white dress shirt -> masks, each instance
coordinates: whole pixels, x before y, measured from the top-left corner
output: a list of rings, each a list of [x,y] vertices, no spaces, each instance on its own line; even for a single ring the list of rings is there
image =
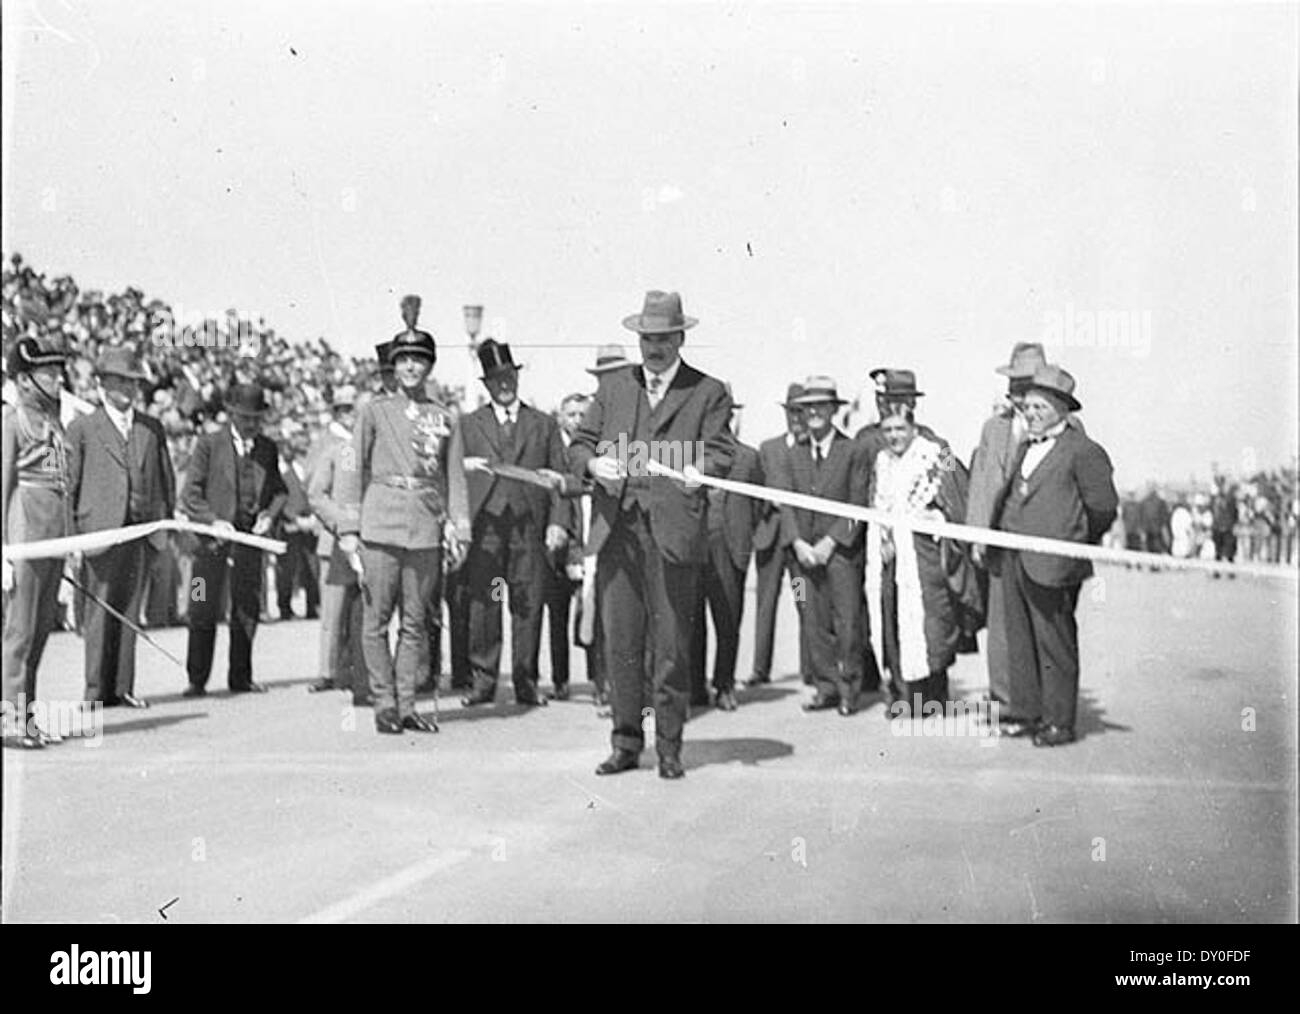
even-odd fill
[[[669,368],[657,374],[647,368],[645,372],[645,379],[647,396],[652,409],[657,407],[676,375],[681,364],[679,357]],[[656,390],[652,391],[652,383],[655,379],[659,381],[655,386]]]
[[[831,447],[835,434],[833,426],[827,433],[826,436],[819,441],[809,437],[809,452],[812,456],[815,463],[819,461],[824,462],[828,459]],[[815,449],[818,454],[813,454]],[[816,455],[819,454],[820,458]]]
[[[508,423],[514,423],[518,421],[519,409],[519,401],[516,399],[507,407],[495,401],[491,402],[492,408],[497,420],[500,425],[504,426]]]
[[[119,412],[106,401],[102,404],[108,416],[125,441],[129,439],[130,430],[133,424],[133,406],[129,406],[125,412]]]
[[[1027,449],[1021,464],[1021,477],[1027,480],[1033,472],[1051,450],[1060,434],[1064,432],[1068,424],[1068,420],[1063,420],[1038,437],[1030,436]]]

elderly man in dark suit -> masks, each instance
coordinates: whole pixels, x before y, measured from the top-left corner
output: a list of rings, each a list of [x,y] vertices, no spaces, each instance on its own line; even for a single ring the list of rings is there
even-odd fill
[[[101,354],[96,369],[101,396],[101,407],[72,421],[67,431],[69,493],[74,533],[95,532],[172,517],[175,506],[175,479],[163,429],[158,421],[134,409],[138,385],[147,379],[131,350],[125,347],[109,347]],[[87,603],[83,631],[85,658],[85,699],[109,706],[148,707],[147,703],[134,695],[136,634],[92,599]],[[131,619],[139,615],[146,576],[157,548],[167,545],[165,532],[152,537],[125,542],[84,558],[81,580],[90,594]]]
[[[190,520],[236,531],[266,534],[283,507],[287,493],[274,443],[260,432],[267,406],[262,388],[255,384],[232,384],[224,403],[231,422],[198,440],[187,469],[180,507]],[[230,639],[227,684],[234,693],[265,691],[252,677],[252,645],[258,623],[264,578],[261,549],[204,537],[194,553],[189,598],[188,684],[184,696],[204,696],[211,671],[220,603],[228,591]]]
[[[305,619],[317,619],[319,607],[319,575],[315,553],[318,538],[317,523],[311,511],[307,492],[308,470],[311,439],[301,424],[294,423],[283,438],[280,469],[288,494],[276,526],[276,535],[286,543],[286,552],[276,560],[276,594],[280,620],[293,619],[292,600],[294,591],[301,584],[305,593]]]
[[[837,708],[841,715],[853,715],[862,686],[864,666],[863,527],[856,522],[809,510],[781,506],[783,538],[792,549],[805,596],[804,619],[816,696],[803,707],[809,711]],[[832,426],[833,414],[843,402],[831,377],[812,377],[805,383],[805,393],[793,401],[804,409],[808,435],[808,445],[792,448],[776,475],[768,480],[773,487],[859,505],[867,503],[869,478],[860,445]]]
[[[474,686],[462,702],[466,707],[491,703],[495,698],[502,646],[502,585],[508,590],[512,623],[512,678],[516,703],[542,707],[547,700],[538,693],[538,660],[548,552],[559,552],[567,542],[568,509],[562,507],[557,493],[565,484],[565,455],[558,425],[552,417],[519,401],[518,370],[509,347],[490,338],[481,343],[478,353],[490,402],[459,418],[452,439],[450,455],[454,467],[464,467],[472,531],[465,567],[469,608],[470,642],[469,650]],[[495,475],[492,468],[499,465],[527,468],[551,480],[549,488]]]
[[[650,459],[691,476],[728,474],[735,444],[730,431],[731,400],[721,382],[687,365],[679,356],[686,332],[698,322],[684,315],[678,293],[647,292],[642,312],[625,318],[624,326],[639,334],[643,365],[605,377],[570,447],[569,460],[575,475],[596,480],[589,551],[597,553],[596,583],[613,714],[612,753],[596,770],[602,776],[635,769],[644,744],[643,717],[648,666],[653,700],[660,777],[675,779],[685,775],[681,760],[682,729],[688,713],[691,635],[698,567],[706,548],[705,497],[697,482],[684,483],[650,474],[645,463]]]
[[[753,537],[754,558],[757,576],[755,639],[751,676],[745,681],[749,687],[770,682],[776,615],[783,574],[795,575],[788,545],[783,541],[780,509],[775,504],[761,501]],[[781,472],[785,458],[797,445],[806,445],[807,435],[802,409],[792,402],[805,392],[802,383],[791,383],[783,406],[786,414],[787,433],[762,442],[758,450],[761,471],[766,478]],[[812,682],[808,667],[807,642],[800,622],[800,673],[805,682]],[[796,608],[802,614],[803,598],[796,596]]]
[[[744,606],[745,580],[752,551],[753,535],[763,503],[747,496],[709,488],[707,496],[708,555],[701,568],[693,647],[693,703],[709,704],[706,680],[707,654],[706,608],[712,617],[717,641],[713,675],[713,702],[720,710],[733,711],[739,706],[735,694],[735,674]],[[728,479],[760,485],[765,484],[758,451],[737,440]],[[733,403],[733,413],[744,406]]]
[[[1074,395],[1075,381],[1064,369],[1044,364],[1036,370],[1024,402],[1030,435],[1018,452],[996,527],[1007,532],[1089,544],[1098,544],[1115,519],[1119,504],[1111,463],[1104,449],[1069,424],[1069,415],[1082,407]],[[1075,612],[1081,583],[1093,573],[1089,562],[1048,554],[1008,551],[1002,564],[1011,695],[1024,720],[1002,726],[1007,735],[1032,735],[1035,746],[1055,746],[1074,742],[1079,675],[1078,640]]]

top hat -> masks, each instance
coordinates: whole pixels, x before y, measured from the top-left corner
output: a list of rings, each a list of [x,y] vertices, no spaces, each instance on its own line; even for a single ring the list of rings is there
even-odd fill
[[[344,384],[334,389],[331,400],[331,408],[341,408],[354,406],[356,401],[356,390],[354,386],[350,384]]]
[[[925,393],[916,389],[916,379],[913,371],[887,368],[878,368],[870,371],[869,376],[875,383],[877,395],[887,398],[909,398],[922,397]]]
[[[795,381],[788,386],[785,402],[781,403],[783,407],[788,408],[798,407],[796,400],[805,393],[804,385]]]
[[[519,370],[522,366],[514,362],[509,345],[505,343],[500,343],[489,337],[478,347],[478,355],[484,379],[501,372]]]
[[[51,339],[43,338],[24,337],[18,340],[10,354],[8,365],[8,372],[15,375],[29,372],[44,366],[63,366],[66,362],[67,356],[59,345]]]
[[[1031,388],[1047,391],[1063,399],[1070,411],[1079,411],[1082,405],[1074,396],[1075,382],[1073,377],[1062,368],[1044,363],[1034,373],[1031,382]]]
[[[997,373],[1012,379],[1029,379],[1033,377],[1038,367],[1045,364],[1046,360],[1043,346],[1038,343],[1017,342],[1013,349],[1009,365],[996,368]]]
[[[432,335],[425,331],[416,329],[409,329],[397,335],[387,343],[387,362],[391,365],[397,356],[403,354],[415,354],[426,357],[432,362],[436,362],[437,356],[435,340]]]
[[[803,387],[803,393],[789,399],[787,404],[791,406],[801,406],[829,402],[841,405],[848,403],[838,396],[836,383],[832,378],[824,376],[813,376],[808,378]]]
[[[627,358],[623,346],[619,344],[607,344],[599,347],[597,351],[596,363],[594,367],[587,368],[587,372],[594,375],[599,375],[620,368],[633,365]]]
[[[374,347],[379,366],[379,372],[392,372],[392,365],[388,358],[389,350],[392,344],[391,340],[376,344]]]
[[[124,346],[111,346],[103,349],[98,358],[95,371],[97,375],[113,375],[132,380],[143,381],[149,379],[140,366],[138,358],[131,348]]]
[[[646,292],[642,313],[624,317],[623,326],[640,334],[667,334],[686,330],[696,325],[699,320],[683,315],[680,295],[675,292],[667,293],[657,290]]]
[[[230,386],[227,390],[225,397],[225,408],[230,412],[246,414],[262,414],[269,410],[263,389],[259,384],[250,384],[238,383]]]

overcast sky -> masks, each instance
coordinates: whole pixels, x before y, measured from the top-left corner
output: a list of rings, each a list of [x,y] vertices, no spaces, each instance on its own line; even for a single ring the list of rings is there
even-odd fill
[[[527,365],[521,391],[544,408],[587,381],[596,342],[636,340],[619,325],[651,288],[678,289],[700,325],[689,333],[686,359],[733,384],[751,443],[780,430],[779,399],[788,380],[828,372],[852,395],[878,364],[914,368],[926,393],[921,417],[967,453],[1003,382],[993,372],[1017,340],[1053,339],[1051,354],[1076,376],[1087,430],[1110,450],[1121,484],[1283,463],[1297,451],[1296,8],[680,4],[661,6],[527,4],[75,2],[4,3],[4,245],[49,274],[71,273],[84,288],[139,287],[188,311],[258,313],[290,339],[324,337],[356,355],[399,330],[398,298],[416,291],[451,372],[464,302],[485,303],[487,319]],[[1122,344],[1099,348],[1088,329],[1098,324]]]

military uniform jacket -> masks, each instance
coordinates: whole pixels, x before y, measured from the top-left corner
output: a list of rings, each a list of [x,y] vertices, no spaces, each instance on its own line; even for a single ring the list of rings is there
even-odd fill
[[[342,507],[338,534],[358,534],[366,544],[382,544],[408,549],[427,549],[441,547],[444,522],[451,519],[460,538],[468,541],[470,530],[465,475],[460,465],[448,468],[452,418],[448,408],[428,398],[415,400],[400,391],[368,402],[359,413],[353,435],[350,460],[341,462],[337,472],[337,498]]]
[[[66,500],[67,468],[62,427],[56,417],[47,416],[28,407],[6,405],[3,410],[3,489],[0,498],[4,508],[4,541],[16,543],[61,537],[67,533],[69,523]]]

